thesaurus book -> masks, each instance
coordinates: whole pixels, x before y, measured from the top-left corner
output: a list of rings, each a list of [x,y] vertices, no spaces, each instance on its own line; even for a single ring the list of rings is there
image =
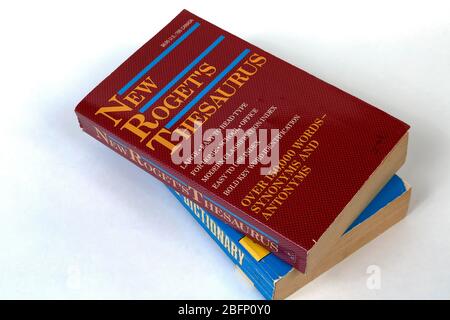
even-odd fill
[[[89,93],[75,109],[83,130],[238,231],[248,236],[301,272],[306,272],[323,259],[348,226],[368,204],[401,166],[406,158],[408,125],[375,107],[321,80],[253,45],[184,10]]]
[[[313,270],[307,274],[302,273],[280,259],[273,254],[244,235],[236,231],[200,207],[190,199],[168,188],[176,198],[243,273],[266,299],[284,299],[347,257],[403,218],[407,212],[411,190],[410,186],[395,174],[369,204],[351,224],[330,251],[329,255]]]

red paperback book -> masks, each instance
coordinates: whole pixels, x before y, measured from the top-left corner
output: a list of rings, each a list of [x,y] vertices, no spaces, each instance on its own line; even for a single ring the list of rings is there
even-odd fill
[[[165,27],[106,78],[78,104],[76,113],[83,130],[182,194],[188,197],[237,230],[248,235],[302,272],[313,267],[402,164],[406,154],[408,125],[372,106],[184,10]],[[265,145],[258,139],[256,144],[231,136],[240,130],[254,133],[262,140],[264,129],[278,129],[270,133]],[[251,162],[250,157],[257,148],[262,156]],[[176,154],[187,157],[181,163],[173,160]],[[230,140],[232,148],[220,150]],[[191,144],[193,149],[182,149]]]

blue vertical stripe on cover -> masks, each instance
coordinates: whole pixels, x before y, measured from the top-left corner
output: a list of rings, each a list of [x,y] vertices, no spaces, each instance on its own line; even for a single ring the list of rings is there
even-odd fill
[[[210,83],[189,103],[173,118],[167,123],[165,127],[169,129],[184,115],[208,92],[228,73],[251,51],[248,49],[246,49],[233,60],[214,80]]]
[[[208,54],[225,38],[221,35],[186,67],[176,76],[163,88],[150,100],[140,109],[141,114],[142,113],[149,109],[155,102],[181,79],[196,65]]]
[[[182,42],[200,26],[200,23],[197,22],[192,26],[175,41],[145,67],[137,74],[125,85],[117,92],[121,95],[124,93],[150,70],[157,64],[175,48]]]

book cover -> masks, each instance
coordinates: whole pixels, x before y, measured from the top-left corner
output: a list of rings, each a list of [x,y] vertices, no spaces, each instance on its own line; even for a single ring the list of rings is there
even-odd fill
[[[247,235],[302,272],[325,255],[327,249],[403,163],[405,157],[408,126],[399,120],[251,44],[184,10],[89,93],[76,108],[77,117],[83,130],[175,190],[185,195],[235,229]]]
[[[276,284],[290,273],[298,272],[293,267],[280,259],[263,247],[254,242],[248,237],[243,234],[238,232],[200,207],[193,201],[170,188],[168,188],[175,197],[183,206],[187,210],[233,262],[242,271],[258,290],[265,299],[273,299],[275,296]],[[368,221],[373,215],[380,214],[380,210],[384,208],[407,192],[407,187],[400,177],[395,175],[383,188],[364,210],[360,214],[346,230],[342,237],[345,241],[349,232],[361,224]],[[295,287],[297,289],[315,277],[311,277],[311,279],[304,280]],[[339,245],[337,245],[333,251],[338,251]],[[368,237],[370,237],[369,232],[365,231]],[[321,275],[317,271],[316,276]]]

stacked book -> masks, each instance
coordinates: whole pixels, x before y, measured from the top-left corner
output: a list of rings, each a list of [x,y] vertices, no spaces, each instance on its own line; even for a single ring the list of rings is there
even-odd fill
[[[395,174],[406,159],[409,126],[400,120],[192,14],[184,10],[89,93],[77,106],[76,111],[81,129],[166,184],[174,195],[246,275],[266,299],[283,299],[342,260],[403,218],[408,208],[411,187]]]
[[[394,175],[371,202],[358,216],[345,231],[330,253],[317,268],[308,274],[300,272],[248,237],[232,228],[206,211],[188,198],[171,189],[169,189],[176,198],[210,236],[266,299],[284,299],[344,259],[402,219],[407,213],[411,190],[410,186],[398,176]]]

